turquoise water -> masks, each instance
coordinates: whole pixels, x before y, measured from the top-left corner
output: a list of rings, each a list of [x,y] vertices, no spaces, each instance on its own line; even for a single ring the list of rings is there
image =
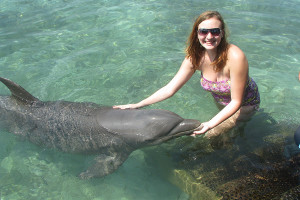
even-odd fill
[[[50,101],[54,100],[87,101],[107,105],[124,104],[138,101],[146,97],[168,82],[177,71],[184,57],[185,43],[196,16],[206,10],[217,10],[222,13],[230,30],[230,41],[240,47],[247,55],[250,66],[250,74],[258,84],[261,95],[261,109],[280,124],[288,124],[287,135],[292,136],[293,130],[300,122],[300,83],[298,79],[300,54],[300,23],[300,0],[264,0],[217,1],[173,0],[158,1],[154,0],[139,1],[119,0],[38,0],[34,1],[22,0],[0,0],[0,76],[14,80],[40,99]],[[139,199],[188,199],[188,195],[173,185],[146,163],[144,152],[139,150],[133,153],[119,170],[105,178],[86,181],[79,180],[76,176],[86,165],[83,155],[71,155],[41,148],[20,140],[9,133],[2,131],[0,137],[0,199],[91,199],[95,200],[110,199],[132,200]],[[210,95],[201,90],[198,73],[174,97],[150,107],[170,110],[186,118],[193,118],[205,121],[211,118],[217,111]],[[4,86],[0,86],[0,93],[8,95],[8,91]],[[265,127],[258,122],[254,125],[263,131]]]

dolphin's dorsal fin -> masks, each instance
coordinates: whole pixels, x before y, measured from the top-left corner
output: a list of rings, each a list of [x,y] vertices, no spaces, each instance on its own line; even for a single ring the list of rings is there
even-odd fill
[[[23,88],[19,85],[8,79],[0,77],[0,81],[7,86],[11,93],[13,97],[17,98],[16,99],[25,103],[31,103],[35,102],[40,101],[40,100],[33,96]]]

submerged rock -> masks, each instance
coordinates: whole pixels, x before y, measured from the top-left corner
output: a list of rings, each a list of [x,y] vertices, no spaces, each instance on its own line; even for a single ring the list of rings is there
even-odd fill
[[[176,143],[168,146],[164,145],[154,148],[161,148],[155,152],[160,152],[159,155],[155,154],[146,158],[150,165],[154,165],[161,174],[171,182],[189,195],[190,200],[241,199],[249,200],[253,199],[257,200],[262,199],[300,199],[300,152],[292,148],[296,144],[287,143],[287,139],[284,134],[271,132],[262,134],[258,132],[250,136],[246,134],[235,139],[231,148],[221,149],[216,149],[201,137],[194,140],[189,138],[183,139],[178,139]],[[147,154],[153,154],[153,150],[151,151],[147,150]]]

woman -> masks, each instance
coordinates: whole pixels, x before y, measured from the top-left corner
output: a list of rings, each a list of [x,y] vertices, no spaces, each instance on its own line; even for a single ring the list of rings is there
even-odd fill
[[[201,71],[201,85],[205,90],[210,91],[220,108],[220,112],[210,120],[201,124],[201,126],[192,134],[194,135],[207,133],[204,135],[209,138],[220,134],[227,131],[236,125],[236,123],[240,120],[249,118],[258,107],[260,102],[259,92],[256,83],[248,76],[248,64],[247,59],[241,49],[234,45],[227,42],[225,24],[221,15],[216,11],[206,11],[199,16],[195,22],[191,33],[188,40],[188,45],[186,49],[186,56],[179,70],[172,80],[166,85],[147,98],[138,103],[125,105],[114,106],[114,108],[126,109],[139,108],[164,100],[174,95],[192,76],[196,70]]]

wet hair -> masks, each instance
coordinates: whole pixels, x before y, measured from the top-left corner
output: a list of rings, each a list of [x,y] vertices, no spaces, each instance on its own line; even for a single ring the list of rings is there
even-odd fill
[[[203,13],[196,19],[196,20],[193,26],[192,32],[191,32],[187,42],[186,52],[186,56],[191,59],[192,65],[193,63],[194,70],[196,70],[200,64],[201,59],[204,54],[205,50],[205,49],[200,43],[198,37],[198,27],[200,23],[204,21],[215,17],[216,18],[221,22],[221,26],[220,28],[222,31],[223,36],[220,43],[217,48],[217,54],[215,59],[212,64],[217,72],[222,70],[226,64],[227,59],[227,55],[229,44],[227,40],[227,32],[225,23],[222,16],[221,16],[219,12],[215,11],[207,11]]]

